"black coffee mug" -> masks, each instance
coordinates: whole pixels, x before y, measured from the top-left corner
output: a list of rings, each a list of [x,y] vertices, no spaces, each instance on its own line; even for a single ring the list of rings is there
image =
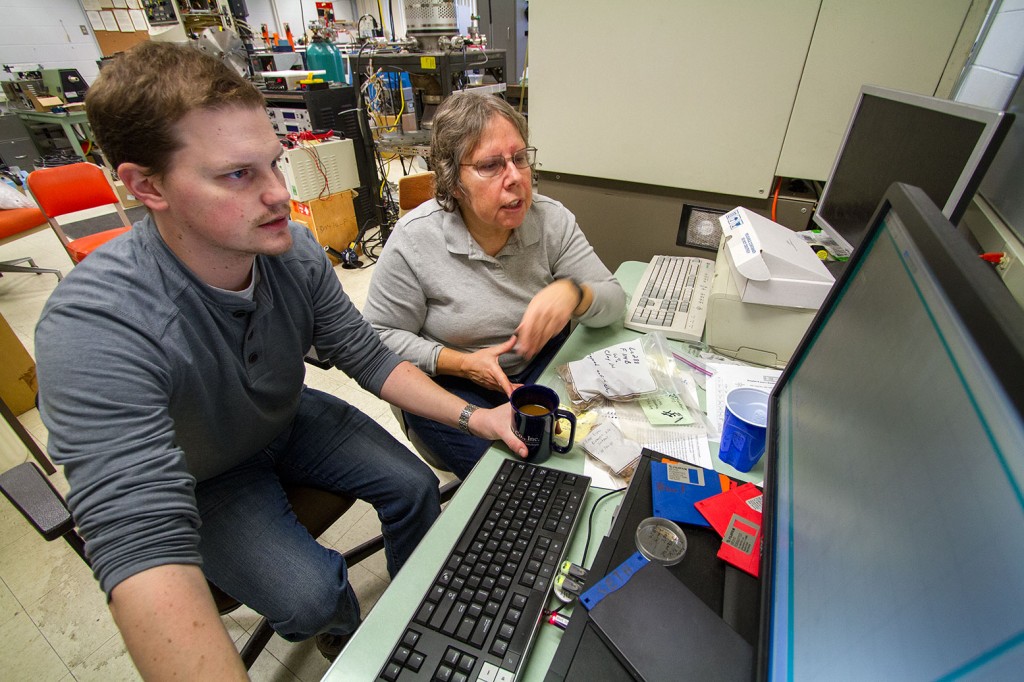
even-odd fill
[[[513,407],[512,428],[516,436],[526,444],[528,451],[527,461],[538,464],[547,460],[553,451],[566,454],[573,446],[577,418],[570,412],[559,408],[559,398],[555,391],[542,385],[528,384],[517,388],[512,394],[510,401]],[[566,446],[561,446],[554,442],[555,425],[562,419],[569,420],[571,428]]]

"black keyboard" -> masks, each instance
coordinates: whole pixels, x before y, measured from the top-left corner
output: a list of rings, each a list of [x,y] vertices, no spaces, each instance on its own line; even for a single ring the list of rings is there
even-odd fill
[[[496,473],[489,488],[379,674],[379,681],[425,680],[451,682],[479,680],[494,682],[515,680],[539,628],[541,615],[591,481],[588,477],[507,459]]]

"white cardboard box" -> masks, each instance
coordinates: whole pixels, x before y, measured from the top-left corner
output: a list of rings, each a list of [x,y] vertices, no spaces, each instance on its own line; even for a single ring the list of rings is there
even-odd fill
[[[789,229],[739,206],[719,218],[725,239],[727,255],[742,302],[813,309],[819,308],[834,282],[833,277],[809,245]]]

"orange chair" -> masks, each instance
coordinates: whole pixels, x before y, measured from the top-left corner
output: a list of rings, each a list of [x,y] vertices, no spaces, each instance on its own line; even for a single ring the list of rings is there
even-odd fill
[[[46,216],[36,208],[14,208],[0,211],[0,246],[4,244],[49,228]],[[33,259],[29,257],[24,257],[0,262],[0,273],[29,273],[38,274],[51,273],[56,275],[59,281],[62,277],[62,273],[56,269],[37,267]],[[18,265],[27,262],[28,266]]]
[[[435,181],[436,173],[431,171],[405,176],[398,180],[399,202],[399,216],[403,215],[424,202],[434,197]]]
[[[27,185],[74,263],[78,263],[98,247],[130,229],[130,223],[117,195],[101,168],[93,164],[82,162],[73,164],[37,170],[28,175]],[[57,222],[57,218],[78,211],[113,204],[125,226],[108,230],[71,240]]]

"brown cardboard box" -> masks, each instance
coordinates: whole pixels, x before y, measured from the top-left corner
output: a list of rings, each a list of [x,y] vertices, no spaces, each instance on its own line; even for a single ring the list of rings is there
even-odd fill
[[[344,251],[357,236],[358,228],[354,209],[352,189],[330,195],[323,199],[315,199],[305,202],[291,201],[291,219],[306,225],[313,233],[319,243],[324,246],[329,246],[338,251]],[[332,256],[332,262],[338,263]]]
[[[122,181],[118,180],[113,184],[119,197],[122,205],[125,209],[143,205],[132,193],[131,195]]]
[[[0,397],[16,416],[34,408],[37,391],[36,370],[35,363],[5,319],[0,315]]]
[[[41,112],[49,112],[55,107],[59,107],[64,105],[64,101],[59,97],[54,97],[45,96],[41,97],[33,97],[32,99],[35,110]]]

